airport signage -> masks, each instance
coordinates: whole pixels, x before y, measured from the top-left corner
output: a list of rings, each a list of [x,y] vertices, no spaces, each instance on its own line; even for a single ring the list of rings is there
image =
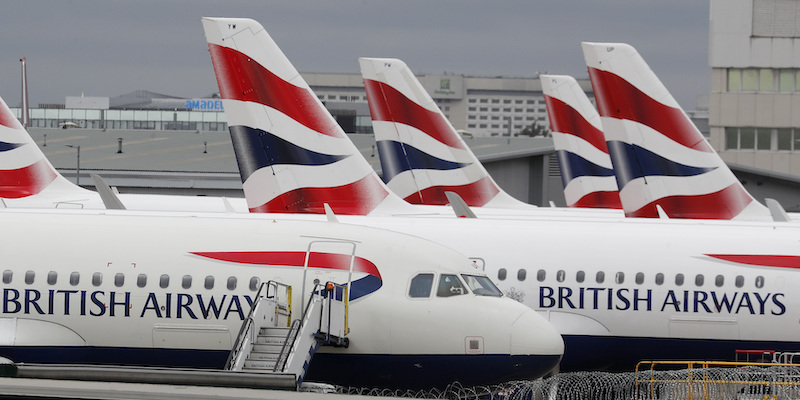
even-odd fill
[[[200,111],[224,111],[222,99],[189,99],[185,101],[185,107],[187,110]]]

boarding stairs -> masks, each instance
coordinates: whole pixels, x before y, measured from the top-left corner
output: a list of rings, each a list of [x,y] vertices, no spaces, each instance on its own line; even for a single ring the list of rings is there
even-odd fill
[[[292,320],[291,303],[291,287],[274,281],[269,281],[261,285],[250,313],[244,322],[226,365],[226,370],[268,374],[293,374],[298,387],[302,383],[312,358],[321,345],[346,347],[350,344],[347,335],[347,286],[329,282],[324,285],[315,284],[301,318]]]

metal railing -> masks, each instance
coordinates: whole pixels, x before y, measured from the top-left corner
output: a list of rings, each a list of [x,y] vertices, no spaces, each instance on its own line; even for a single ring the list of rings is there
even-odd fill
[[[762,362],[683,361],[641,361],[636,368],[636,399],[721,399],[726,398],[749,399],[793,399],[800,395],[800,374],[798,370],[800,365],[794,364]],[[658,372],[657,367],[668,370],[679,369],[684,372],[676,372],[672,378],[654,373],[648,377],[644,372]]]
[[[286,289],[288,296],[288,305],[287,307],[289,315],[288,319],[291,320],[291,286],[275,281],[269,281],[261,284],[252,304],[250,312],[244,321],[237,336],[236,341],[226,362],[225,369],[230,370],[235,369],[242,354],[244,349],[255,341],[256,331],[253,327],[255,323],[255,315],[260,310],[261,298],[276,298],[278,288],[282,287]],[[272,296],[269,295],[271,287],[275,288]],[[278,305],[275,306],[276,318],[278,313]]]

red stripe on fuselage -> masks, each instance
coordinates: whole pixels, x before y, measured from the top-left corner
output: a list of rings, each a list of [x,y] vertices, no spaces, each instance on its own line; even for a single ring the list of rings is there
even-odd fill
[[[701,195],[669,196],[658,199],[633,212],[625,212],[627,217],[658,218],[656,205],[661,206],[669,218],[692,219],[712,219],[729,220],[737,216],[754,199],[737,183],[717,192]]]
[[[456,193],[463,199],[468,206],[475,207],[481,207],[490,201],[499,193],[499,189],[492,182],[489,177],[485,177],[477,181],[466,185],[450,186],[433,186],[414,193],[404,199],[411,204],[438,205],[447,205],[449,202],[444,193],[448,191]]]
[[[9,199],[26,197],[40,193],[46,187],[56,179],[56,173],[49,166],[45,159],[43,159],[31,165],[23,168],[12,170],[0,170],[0,197]]]
[[[255,265],[294,266],[301,267],[305,265],[306,252],[290,251],[242,251],[238,252],[190,252],[192,254],[221,261]],[[350,271],[351,256],[344,254],[310,252],[308,263],[308,268],[323,268]],[[375,264],[366,259],[355,256],[353,260],[353,271],[366,273],[381,278],[380,272]]]
[[[345,137],[326,109],[319,104],[317,99],[309,90],[291,84],[271,72],[245,54],[230,48],[209,43],[209,49],[216,74],[222,98],[262,104],[277,110],[310,129],[325,135],[335,137]]]
[[[681,110],[669,107],[653,99],[619,76],[609,72],[593,68],[588,68],[600,116],[633,121],[648,126],[674,141],[682,145],[699,151],[712,152],[711,148]]]
[[[290,213],[325,214],[324,203],[328,203],[335,214],[352,215],[367,215],[383,200],[387,197],[388,193],[372,174],[357,181],[343,186],[319,188],[313,187],[300,188],[283,193],[264,204],[250,209],[250,212],[265,213]]]
[[[732,262],[743,264],[752,265],[772,267],[791,268],[800,269],[800,256],[786,255],[748,255],[726,254],[705,254],[708,256],[722,260]]]
[[[609,154],[608,150],[603,132],[590,123],[575,109],[559,99],[545,95],[545,100],[548,111],[552,131],[576,136],[585,140],[604,153]]]
[[[421,106],[390,86],[378,81],[363,79],[368,98],[368,104],[373,121],[383,121],[403,124],[416,128],[436,140],[448,146],[460,149],[465,149],[458,137],[453,137],[454,133],[453,129],[449,122],[439,113],[431,111]]]

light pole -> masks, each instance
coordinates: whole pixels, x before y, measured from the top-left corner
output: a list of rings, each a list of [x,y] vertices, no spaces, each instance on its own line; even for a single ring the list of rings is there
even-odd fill
[[[71,148],[76,148],[77,152],[77,159],[76,178],[76,183],[79,187],[80,185],[80,145],[75,145],[67,144],[64,146]]]

